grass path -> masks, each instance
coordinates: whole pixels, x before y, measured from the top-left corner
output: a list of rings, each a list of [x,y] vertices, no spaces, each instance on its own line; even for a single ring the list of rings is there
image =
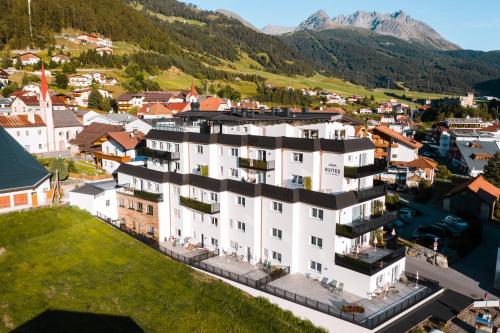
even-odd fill
[[[234,288],[171,260],[150,248],[79,210],[71,208],[50,208],[33,211],[0,215],[0,273],[0,332],[7,332],[37,316],[48,309],[126,316],[131,318],[146,332],[321,332],[309,322],[301,320],[262,299],[253,298]]]

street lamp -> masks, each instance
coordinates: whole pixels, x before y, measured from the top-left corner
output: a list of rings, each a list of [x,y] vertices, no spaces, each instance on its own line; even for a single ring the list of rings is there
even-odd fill
[[[437,250],[438,248],[438,238],[435,238],[434,241],[433,245],[434,255],[434,265],[436,265]]]
[[[415,289],[419,288],[418,287],[419,274],[418,269],[416,273],[416,278]]]

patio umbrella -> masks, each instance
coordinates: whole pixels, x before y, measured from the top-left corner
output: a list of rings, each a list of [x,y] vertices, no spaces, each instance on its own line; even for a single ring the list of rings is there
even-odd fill
[[[416,279],[415,288],[418,288],[419,272],[417,269],[416,275]]]
[[[374,242],[374,251],[376,251],[378,242],[377,235],[375,235]]]

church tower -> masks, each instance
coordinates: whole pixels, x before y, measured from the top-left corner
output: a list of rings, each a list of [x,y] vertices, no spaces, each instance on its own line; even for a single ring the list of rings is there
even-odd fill
[[[46,125],[47,135],[47,151],[55,151],[55,135],[54,130],[53,109],[51,97],[49,93],[47,80],[45,74],[45,70],[42,62],[41,84],[39,100],[40,109],[40,113],[41,117]]]

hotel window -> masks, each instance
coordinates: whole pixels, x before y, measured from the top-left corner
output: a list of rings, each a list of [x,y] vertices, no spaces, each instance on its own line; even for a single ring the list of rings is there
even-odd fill
[[[311,217],[321,220],[323,220],[323,211],[322,209],[312,208],[311,209]]]
[[[246,204],[246,198],[239,196],[237,196],[236,199],[236,204],[244,207]]]
[[[148,180],[147,185],[148,190],[151,190],[152,185],[150,181],[149,182]]]
[[[124,198],[119,198],[119,206],[121,207],[125,207],[125,205]]]
[[[156,147],[156,143],[157,145],[156,140],[155,142],[153,139],[152,144],[153,149],[157,148]]]
[[[238,170],[233,168],[230,169],[231,175],[232,177],[236,177],[237,178],[239,174],[238,175]]]
[[[151,235],[154,235],[154,227],[150,225],[148,225],[147,228],[147,233]]]
[[[158,192],[159,192],[159,185],[157,184],[155,184],[155,191]]]
[[[175,144],[174,146],[174,150],[175,152],[179,152],[180,150],[180,145],[179,144]]]
[[[180,190],[179,186],[174,185],[173,188],[173,192],[175,195],[179,195],[180,194]]]
[[[18,138],[20,135],[20,131],[17,131],[16,134]]]
[[[237,148],[231,148],[231,156],[236,157],[240,156],[239,155],[239,149]]]
[[[302,163],[303,161],[303,153],[293,153],[292,156],[292,160],[293,162],[297,162]]]
[[[137,185],[137,178],[134,177],[133,180],[133,185]]]
[[[210,195],[210,199],[215,202],[219,201],[218,200],[218,196],[217,193],[211,192]]]
[[[29,130],[26,130],[26,136],[29,136]]]
[[[282,230],[274,228],[272,228],[272,236],[280,240],[282,239]]]
[[[105,204],[107,208],[108,207],[110,206],[110,200],[106,200]]]
[[[239,247],[238,243],[234,241],[230,241],[230,248],[236,251],[237,251]]]
[[[142,202],[138,202],[137,205],[137,211],[138,211],[142,212],[143,210],[143,206]]]
[[[201,154],[203,154],[203,146],[199,145],[197,145],[196,148],[196,153]]]
[[[181,229],[177,229],[177,236],[180,237],[181,237],[182,233],[181,234]]]
[[[244,222],[238,221],[238,227],[237,225],[239,231],[245,232],[246,228],[246,224]]]
[[[211,240],[211,245],[216,246],[214,247],[218,247],[218,240],[212,237]]]
[[[310,263],[310,269],[315,271],[319,273],[321,273],[322,269],[322,264],[311,260]]]
[[[160,142],[159,144],[160,150],[163,150],[163,142]]]
[[[42,134],[42,130],[38,130],[38,135],[41,135]]]
[[[211,217],[211,224],[215,226],[218,226],[218,218],[214,217]]]
[[[168,142],[166,144],[166,149],[167,151],[171,151],[171,144],[172,143]]]
[[[153,215],[153,206],[151,205],[147,205],[147,214],[152,215]]]
[[[283,204],[279,202],[273,201],[272,204],[272,209],[275,213],[276,212],[282,213],[283,211]]]
[[[315,246],[321,249],[322,247],[322,238],[317,237],[315,236],[311,236],[310,241],[311,245]]]
[[[0,197],[0,209],[3,208],[7,208],[11,206],[10,201],[10,196],[4,196]]]
[[[292,183],[296,185],[303,185],[303,176],[297,175],[292,175]]]
[[[176,171],[180,169],[180,162],[175,162],[174,165],[174,171]]]
[[[274,251],[272,251],[272,258],[280,263],[281,263],[282,259],[282,254]]]
[[[303,138],[316,139],[318,138],[318,130],[304,130],[303,133]]]
[[[134,209],[134,201],[130,200],[128,200],[128,208],[130,209]]]
[[[20,194],[14,195],[14,206],[18,206],[27,205],[28,203],[28,197],[27,193],[23,193],[25,194]]]
[[[40,149],[42,149],[42,144],[39,144],[38,147]]]

